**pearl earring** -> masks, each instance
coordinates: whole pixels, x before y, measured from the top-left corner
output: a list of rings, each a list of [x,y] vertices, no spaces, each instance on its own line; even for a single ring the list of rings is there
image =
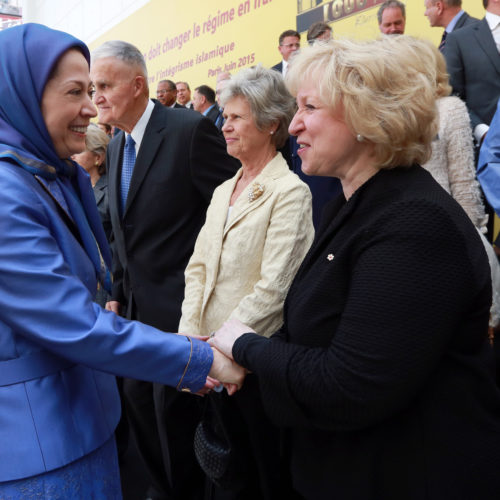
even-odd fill
[[[357,134],[356,138],[358,142],[363,142],[365,138],[361,134]]]

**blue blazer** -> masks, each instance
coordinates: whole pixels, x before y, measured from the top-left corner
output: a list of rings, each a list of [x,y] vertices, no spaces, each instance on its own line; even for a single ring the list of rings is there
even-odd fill
[[[36,177],[15,164],[2,160],[0,166],[0,313],[0,482],[33,476],[65,465],[98,448],[112,435],[120,415],[120,406],[114,378],[110,373],[186,388],[196,391],[203,386],[212,358],[211,350],[204,343],[165,333],[137,322],[129,322],[101,308],[92,301],[96,288],[95,269],[80,244],[57,183]]]

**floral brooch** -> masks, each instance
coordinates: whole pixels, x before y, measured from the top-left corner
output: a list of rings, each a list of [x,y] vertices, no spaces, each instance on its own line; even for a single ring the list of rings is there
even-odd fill
[[[248,193],[248,202],[252,202],[261,196],[264,192],[264,187],[261,183],[255,182],[251,185],[249,192]]]

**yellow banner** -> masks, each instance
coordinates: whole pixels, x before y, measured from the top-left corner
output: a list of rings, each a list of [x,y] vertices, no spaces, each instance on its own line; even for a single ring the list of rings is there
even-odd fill
[[[153,0],[90,45],[92,49],[107,40],[120,39],[135,44],[143,53],[147,63],[151,93],[154,97],[157,81],[164,79],[187,81],[192,88],[202,84],[207,84],[215,88],[216,74],[221,71],[237,72],[242,68],[260,63],[269,67],[279,62],[281,58],[277,49],[279,33],[288,29],[295,29],[302,33],[302,45],[306,44],[305,35],[310,24],[319,20],[327,22],[332,28],[335,37],[373,38],[379,36],[377,11],[383,0],[201,0]],[[428,38],[438,45],[443,28],[431,28],[424,14],[424,0],[406,0],[407,17],[406,34]],[[479,0],[463,0],[463,8],[470,14],[479,18],[484,17],[484,10]]]

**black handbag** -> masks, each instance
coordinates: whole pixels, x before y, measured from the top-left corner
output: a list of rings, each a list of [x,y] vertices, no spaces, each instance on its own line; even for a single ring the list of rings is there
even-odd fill
[[[194,442],[194,449],[197,460],[207,477],[217,486],[223,489],[238,489],[244,484],[245,476],[245,455],[238,441],[237,428],[242,422],[238,419],[234,420],[235,415],[231,408],[232,404],[227,394],[213,392],[205,397],[205,406],[202,418],[195,431]]]

